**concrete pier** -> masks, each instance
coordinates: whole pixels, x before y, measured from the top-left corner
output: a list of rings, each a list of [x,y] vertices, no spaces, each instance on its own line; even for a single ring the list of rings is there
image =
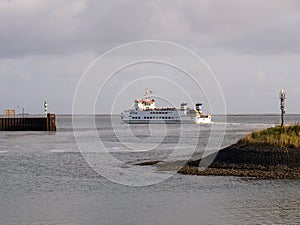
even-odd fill
[[[48,113],[46,117],[8,117],[0,118],[0,131],[56,131],[56,115],[52,113]]]

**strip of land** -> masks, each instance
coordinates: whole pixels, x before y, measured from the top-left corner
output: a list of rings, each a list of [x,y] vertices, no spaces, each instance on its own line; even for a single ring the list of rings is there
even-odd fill
[[[212,154],[197,160],[191,160],[187,162],[162,162],[154,161],[141,163],[138,165],[156,165],[159,170],[175,170],[182,174],[197,175],[231,176],[250,177],[274,179],[300,179],[300,124],[283,127],[275,127],[253,132],[247,135],[237,143],[221,150],[217,153]]]

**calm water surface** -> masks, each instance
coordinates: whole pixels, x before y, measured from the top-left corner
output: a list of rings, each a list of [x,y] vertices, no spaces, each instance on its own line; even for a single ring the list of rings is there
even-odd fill
[[[57,133],[39,132],[0,132],[0,224],[102,224],[106,225],[127,224],[238,224],[300,224],[300,181],[294,180],[265,180],[231,177],[206,177],[182,175],[177,174],[156,184],[138,187],[128,186],[115,183],[100,175],[91,168],[80,152],[76,144],[72,127],[72,119],[68,116],[58,116],[58,129]],[[112,128],[109,116],[97,116],[96,121],[97,131],[104,145],[114,157],[122,161],[123,165],[114,165],[112,174],[117,174],[122,177],[124,165],[130,166],[134,162],[157,159],[163,160],[168,158],[179,139],[180,131],[177,125],[150,125],[136,125],[130,127],[131,131],[136,139],[127,133],[122,123]],[[269,127],[279,122],[278,117],[274,116],[227,116],[226,130],[223,146],[227,146],[234,143],[246,133],[252,130]],[[196,151],[202,151],[207,142],[211,126],[201,126],[201,136],[193,135],[197,125],[186,125],[185,130],[188,134],[183,141],[182,158],[186,156],[185,148],[198,139]],[[153,167],[139,167],[139,176],[143,178],[145,182],[153,176],[168,173],[158,171]],[[83,139],[89,144],[91,127],[85,123],[85,117],[82,117],[82,127],[78,130]],[[138,146],[136,142],[147,144],[157,143],[157,149],[147,151],[140,148],[127,149],[129,145]],[[300,116],[287,116],[287,121],[293,123],[300,121]],[[214,117],[215,123],[222,125],[218,117]],[[161,138],[162,129],[167,129],[165,136]]]

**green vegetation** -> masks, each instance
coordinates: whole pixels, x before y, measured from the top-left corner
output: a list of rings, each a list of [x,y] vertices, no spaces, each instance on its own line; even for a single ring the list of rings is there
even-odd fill
[[[300,124],[295,124],[297,125],[290,126],[286,126],[282,127],[278,126],[272,128],[264,129],[266,130],[255,131],[247,135],[242,139],[239,141],[242,143],[260,145],[268,145],[280,147],[284,147],[299,148],[300,146]]]

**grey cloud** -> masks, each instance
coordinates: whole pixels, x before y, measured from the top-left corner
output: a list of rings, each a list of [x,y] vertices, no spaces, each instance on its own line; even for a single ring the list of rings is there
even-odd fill
[[[33,6],[23,10],[18,7],[18,1],[13,2],[6,5],[3,3],[2,11],[8,10],[8,13],[0,13],[0,27],[2,34],[0,38],[1,48],[1,55],[36,54],[71,53],[85,51],[102,51],[108,45],[127,41],[141,39],[143,29],[148,26],[144,23],[147,21],[146,17],[150,16],[151,12],[148,13],[147,4],[134,4],[129,1],[120,2],[83,0],[65,1],[61,4],[61,1],[53,0],[55,1],[45,1],[41,6],[36,8]],[[74,10],[75,5],[81,5],[78,10]]]
[[[1,34],[0,39],[1,57],[7,57],[18,55],[51,54],[65,54],[86,51],[93,51],[102,52],[106,49],[125,42],[146,39],[158,39],[167,40],[189,45],[189,42],[201,47],[216,46],[235,49],[234,42],[239,49],[246,45],[245,50],[250,49],[260,50],[262,45],[272,50],[273,45],[265,45],[266,39],[270,41],[272,33],[267,30],[274,30],[274,20],[284,24],[279,27],[289,27],[295,37],[300,36],[298,31],[299,17],[294,21],[280,21],[288,16],[299,11],[299,3],[293,0],[287,1],[272,0],[260,1],[227,1],[205,0],[184,2],[180,1],[146,1],[128,0],[122,1],[70,0],[60,1],[56,0],[48,1],[37,0],[23,1],[16,0],[7,2],[3,1],[0,8],[0,26]],[[291,42],[291,35],[273,41],[285,42],[293,47],[297,39]]]
[[[1,96],[6,96],[1,101],[0,108],[26,104],[26,108],[32,112],[39,112],[40,103],[44,97],[48,97],[50,109],[56,112],[70,113],[72,101],[77,83],[84,71],[95,58],[114,47],[127,42],[145,39],[157,39],[175,42],[192,49],[204,57],[216,72],[219,82],[224,90],[227,101],[229,112],[277,112],[277,89],[286,88],[291,105],[289,109],[293,112],[299,111],[298,102],[300,38],[299,24],[300,20],[299,14],[300,4],[298,0],[251,0],[246,1],[228,0],[224,1],[214,0],[195,0],[187,1],[173,0],[151,1],[127,0],[120,1],[98,0],[23,0],[2,1],[0,3],[0,75],[1,79],[0,90]],[[262,70],[265,74],[264,82],[258,82],[256,74]],[[116,83],[123,82],[117,79]]]

